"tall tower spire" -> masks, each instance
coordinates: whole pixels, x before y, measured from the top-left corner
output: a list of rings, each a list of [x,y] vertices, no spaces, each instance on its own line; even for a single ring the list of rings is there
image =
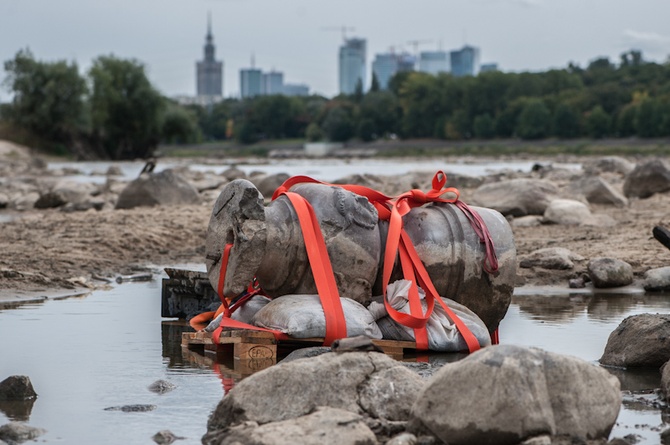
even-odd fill
[[[211,30],[211,11],[208,11],[207,31],[207,35],[206,38],[208,42],[211,42],[213,38]]]
[[[206,41],[204,47],[204,59],[196,64],[197,80],[197,96],[221,97],[223,90],[223,62],[215,60],[215,46],[213,42],[212,25],[211,12],[208,11],[207,20],[207,28]]]

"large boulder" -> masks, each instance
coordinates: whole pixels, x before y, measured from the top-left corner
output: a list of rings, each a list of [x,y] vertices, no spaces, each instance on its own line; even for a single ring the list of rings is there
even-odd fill
[[[632,283],[634,278],[632,266],[628,263],[622,260],[611,258],[598,257],[591,259],[587,267],[588,273],[595,288],[608,288],[626,286]]]
[[[583,169],[587,175],[597,175],[601,173],[617,173],[624,176],[630,173],[635,167],[635,165],[624,158],[617,156],[608,156],[585,162],[583,165]]]
[[[421,377],[387,356],[376,352],[349,352],[340,354],[329,353],[307,359],[301,359],[279,364],[254,374],[237,384],[219,404],[208,421],[208,434],[204,437],[217,436],[222,429],[248,421],[264,424],[305,416],[321,406],[342,409],[360,415],[382,418],[392,421],[407,420],[416,395],[424,384]]]
[[[670,190],[670,171],[665,163],[659,159],[655,159],[642,164],[638,164],[632,172],[626,176],[623,188],[625,196],[629,198],[647,198],[656,193],[661,193]]]
[[[625,367],[659,367],[670,359],[670,315],[656,314],[641,314],[627,317],[620,324],[609,336],[603,355],[600,360],[602,365]]]
[[[592,214],[588,206],[578,201],[567,199],[555,199],[550,202],[544,213],[544,222],[548,223],[564,225],[580,225],[589,223],[592,219]]]
[[[243,444],[266,445],[291,445],[295,444],[316,445],[374,445],[378,443],[375,435],[365,422],[362,416],[340,409],[325,407],[320,407],[314,413],[293,419],[259,425],[255,422],[250,421],[234,426],[215,435],[208,435],[202,443],[206,445],[236,445]]]
[[[583,195],[589,203],[612,205],[619,207],[625,207],[628,203],[627,199],[609,183],[599,176],[586,176],[576,183],[572,188],[575,192],[583,194]]]
[[[516,217],[528,215],[542,215],[551,201],[558,197],[558,189],[553,183],[542,180],[521,178],[485,184],[476,189],[472,197],[472,203],[494,209],[506,216],[511,215]]]
[[[433,376],[419,394],[412,410],[412,429],[420,431],[426,428],[439,438],[451,445],[483,443],[514,444],[539,436],[569,436],[578,440],[607,438],[617,418],[622,400],[618,379],[603,369],[582,360],[537,349],[503,344],[483,349],[458,362],[446,365]]]
[[[129,183],[121,193],[116,204],[116,209],[126,209],[143,206],[191,204],[197,203],[199,199],[197,190],[179,175],[169,169],[156,173],[143,173],[136,179]]]

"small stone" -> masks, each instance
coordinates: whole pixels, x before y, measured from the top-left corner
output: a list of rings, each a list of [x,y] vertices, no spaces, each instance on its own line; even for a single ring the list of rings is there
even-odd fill
[[[168,381],[164,380],[157,380],[147,387],[151,391],[159,394],[163,394],[171,391],[176,388],[176,385]]]
[[[630,285],[633,281],[633,270],[631,265],[624,261],[618,259],[599,257],[591,260],[588,265],[588,272],[595,288],[609,288]]]
[[[108,407],[103,410],[108,411],[113,411],[134,412],[147,412],[152,411],[156,409],[156,405],[144,404],[136,404],[132,405],[128,405]]]
[[[30,440],[32,440],[46,433],[46,430],[39,428],[32,427],[20,422],[11,422],[0,427],[0,440],[4,441],[10,444],[15,443],[21,443]]]
[[[177,436],[173,434],[170,430],[162,430],[155,434],[152,438],[155,443],[163,445],[164,444],[171,444],[177,440],[181,440],[186,438],[185,437]]]
[[[412,433],[404,432],[394,437],[387,442],[386,441],[386,445],[415,445],[417,441],[417,437]]]
[[[28,400],[35,399],[37,395],[28,376],[11,376],[0,382],[0,400],[13,401]]]

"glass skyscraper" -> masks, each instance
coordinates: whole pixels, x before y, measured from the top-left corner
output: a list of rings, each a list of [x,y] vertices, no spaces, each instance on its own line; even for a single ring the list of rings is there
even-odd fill
[[[340,93],[349,95],[354,93],[359,80],[364,90],[366,86],[366,39],[351,38],[346,40],[339,50],[339,89]]]

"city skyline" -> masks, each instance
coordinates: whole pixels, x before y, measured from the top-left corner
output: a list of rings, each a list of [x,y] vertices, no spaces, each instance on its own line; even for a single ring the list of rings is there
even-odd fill
[[[268,71],[275,69],[284,73],[285,82],[308,84],[312,92],[330,97],[338,93],[338,51],[343,42],[342,25],[356,29],[346,31],[346,37],[364,38],[367,42],[367,84],[371,77],[370,66],[375,54],[388,52],[391,46],[409,51],[454,50],[467,44],[481,48],[481,63],[495,61],[502,71],[542,71],[553,68],[565,68],[571,61],[583,67],[591,60],[604,55],[617,63],[621,53],[631,49],[640,49],[647,60],[665,62],[670,52],[670,33],[664,20],[670,13],[670,3],[662,0],[641,0],[633,3],[622,0],[469,0],[426,0],[413,4],[396,0],[337,1],[287,0],[197,0],[189,3],[170,0],[120,0],[114,3],[86,2],[81,0],[41,1],[0,0],[0,61],[11,60],[20,49],[29,48],[38,60],[51,61],[59,60],[76,61],[83,74],[97,56],[113,54],[118,57],[136,59],[146,65],[149,79],[165,96],[194,95],[195,76],[194,63],[201,59],[208,12],[212,14],[212,31],[216,45],[216,58],[224,63],[224,97],[239,95],[239,70],[247,66],[250,54],[255,54],[258,66]],[[0,91],[0,100],[9,100],[9,94],[4,87]]]

